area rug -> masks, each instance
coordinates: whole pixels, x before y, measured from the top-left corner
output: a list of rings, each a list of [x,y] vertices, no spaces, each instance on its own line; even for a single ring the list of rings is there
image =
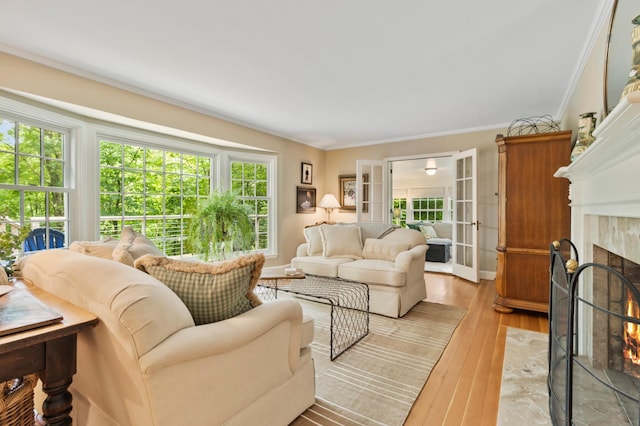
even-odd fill
[[[395,319],[370,314],[370,333],[364,338],[333,361],[329,361],[329,306],[301,300],[305,312],[314,318],[315,334],[312,346],[316,372],[316,403],[295,420],[291,425],[402,425],[429,375],[448,343],[454,331],[467,311],[463,308],[425,302],[421,302],[402,318]]]
[[[548,334],[509,327],[507,329],[497,426],[522,425],[551,425],[548,406],[547,376],[548,372]]]

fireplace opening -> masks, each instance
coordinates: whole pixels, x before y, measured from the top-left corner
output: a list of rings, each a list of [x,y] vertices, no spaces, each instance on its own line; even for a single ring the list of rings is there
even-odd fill
[[[640,325],[629,321],[624,321],[623,346],[623,355],[624,359],[623,368],[623,372],[640,379]],[[640,319],[640,306],[633,296],[630,290],[626,290],[627,295],[625,305],[626,316]]]
[[[564,266],[567,260],[558,249],[552,252],[551,270],[549,383],[550,413],[555,424],[590,425],[601,424],[625,424],[640,425],[640,265],[594,244],[593,249],[593,262],[582,265],[572,273]]]

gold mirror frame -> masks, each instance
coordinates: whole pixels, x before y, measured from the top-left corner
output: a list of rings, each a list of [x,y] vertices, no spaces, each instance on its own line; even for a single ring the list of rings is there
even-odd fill
[[[603,81],[603,111],[602,118],[604,119],[608,114],[617,104],[623,91],[628,79],[628,74],[632,66],[631,32],[634,27],[631,20],[640,13],[636,4],[634,13],[634,0],[614,0],[613,2],[611,14],[605,46],[605,51]]]

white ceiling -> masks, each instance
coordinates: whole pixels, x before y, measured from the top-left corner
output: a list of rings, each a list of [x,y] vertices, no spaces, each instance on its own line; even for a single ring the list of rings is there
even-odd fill
[[[330,149],[506,126],[514,119],[547,114],[560,117],[613,0],[487,0],[483,1],[383,0],[180,0],[120,0],[98,1],[76,0],[3,0],[0,8],[3,18],[0,27],[0,50],[158,98],[323,149]]]

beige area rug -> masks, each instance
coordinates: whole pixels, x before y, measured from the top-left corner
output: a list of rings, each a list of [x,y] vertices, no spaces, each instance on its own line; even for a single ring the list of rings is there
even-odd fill
[[[312,347],[316,371],[316,403],[295,420],[291,425],[402,425],[417,397],[460,321],[466,313],[466,309],[433,303],[421,302],[400,320],[370,314],[370,333],[332,362],[329,358],[329,306],[302,300],[303,310],[315,319],[315,335]]]
[[[547,357],[548,349],[548,334],[509,327],[507,329],[498,419],[497,426],[524,425],[552,425],[549,414],[547,385],[548,363]]]

